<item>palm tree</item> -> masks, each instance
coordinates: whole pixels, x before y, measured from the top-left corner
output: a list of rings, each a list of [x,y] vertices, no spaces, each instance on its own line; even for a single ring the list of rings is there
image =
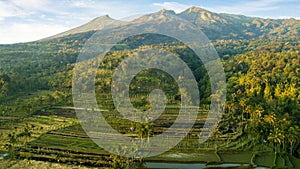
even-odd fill
[[[219,137],[222,136],[222,132],[220,131],[218,127],[217,127],[213,133],[212,135],[214,136],[215,148],[216,153],[218,150],[218,146],[217,142]]]
[[[290,148],[289,151],[291,155],[292,155],[295,150],[295,148],[299,145],[300,141],[300,130],[298,126],[291,126],[288,130],[287,137],[287,141],[290,143],[289,148]]]
[[[8,137],[9,141],[8,139],[9,144],[6,146],[8,146],[8,150],[11,158],[12,157],[13,159],[14,155],[14,150],[16,143],[17,145],[18,139],[18,138],[15,132],[10,133],[8,135]]]
[[[276,114],[272,113],[268,113],[270,114],[264,116],[264,121],[269,124],[272,125],[276,122]]]
[[[280,148],[282,144],[283,145],[283,149],[285,149],[285,142],[286,136],[284,132],[284,131],[281,130],[281,128],[275,125],[274,126],[274,130],[272,130],[270,134],[267,138],[268,140],[274,144],[274,150],[276,154],[278,146],[278,144]]]

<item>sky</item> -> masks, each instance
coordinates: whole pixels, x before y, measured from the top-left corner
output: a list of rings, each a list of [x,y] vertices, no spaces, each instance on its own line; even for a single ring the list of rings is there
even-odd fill
[[[0,0],[0,44],[7,44],[32,41],[37,40],[54,35],[78,26],[87,22],[97,17],[108,14],[111,17],[115,19],[121,19],[130,16],[138,16],[142,14],[152,13],[163,9],[174,10],[177,14],[192,6],[197,6],[213,12],[220,13],[242,14],[243,15],[260,17],[265,18],[283,19],[290,18],[300,19],[300,0],[172,0],[168,1],[164,0],[93,0]]]

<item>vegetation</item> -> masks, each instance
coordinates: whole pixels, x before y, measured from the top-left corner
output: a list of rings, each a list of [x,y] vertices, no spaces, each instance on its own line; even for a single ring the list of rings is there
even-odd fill
[[[122,61],[139,49],[159,48],[172,52],[186,63],[192,71],[198,83],[201,100],[200,110],[195,124],[188,135],[179,144],[164,155],[150,159],[140,159],[126,158],[110,154],[90,140],[78,123],[74,112],[71,93],[73,68],[77,57],[86,41],[95,31],[86,32],[29,43],[9,45],[0,45],[0,130],[1,140],[0,153],[8,153],[12,159],[31,159],[91,166],[121,168],[129,168],[135,165],[141,166],[145,160],[161,160],[171,153],[196,153],[206,152],[211,154],[208,161],[217,162],[236,162],[228,154],[235,152],[243,153],[244,162],[272,167],[284,167],[297,168],[300,156],[300,62],[300,52],[298,21],[294,20],[268,20],[223,14],[211,14],[211,18],[224,22],[233,23],[233,18],[237,19],[239,28],[234,27],[235,31],[228,29],[228,25],[223,25],[224,35],[228,33],[230,37],[225,37],[206,30],[207,35],[223,37],[213,42],[222,60],[226,75],[227,85],[227,100],[225,112],[222,119],[217,128],[206,143],[200,144],[198,140],[210,103],[210,82],[204,66],[191,49],[174,39],[154,34],[147,34],[131,37],[121,42],[107,53],[98,70],[95,82],[98,104],[100,109],[109,110],[103,113],[108,123],[115,129],[124,135],[139,139],[152,137],[163,132],[172,125],[178,115],[181,95],[175,80],[165,72],[152,69],[142,70],[130,83],[130,95],[131,101],[135,107],[143,111],[150,109],[151,105],[147,96],[153,89],[160,88],[166,93],[167,103],[167,108],[159,118],[153,121],[149,120],[149,116],[145,115],[147,123],[132,122],[124,119],[116,110],[111,99],[111,81],[113,73]],[[179,14],[183,17],[189,18],[202,12],[195,9]],[[84,67],[95,64],[96,60],[91,59],[79,64]],[[262,160],[267,153],[271,160]],[[216,28],[220,28],[217,23],[210,23]],[[78,79],[85,84],[86,78]]]
[[[267,142],[273,144],[275,153],[277,148],[297,156],[295,145],[299,145],[299,103],[299,59],[299,44],[295,43],[281,42],[274,42],[269,45],[273,46],[274,46],[271,52],[268,45],[263,45],[253,51],[247,52],[243,54],[239,54],[229,59],[225,64],[225,69],[227,73],[230,95],[228,95],[227,116],[233,116],[230,118],[237,118],[240,125],[235,128],[242,128],[241,132],[253,136],[258,143]]]

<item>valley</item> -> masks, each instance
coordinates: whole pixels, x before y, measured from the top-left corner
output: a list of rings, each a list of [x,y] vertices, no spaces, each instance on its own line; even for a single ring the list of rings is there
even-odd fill
[[[257,167],[276,168],[300,168],[300,61],[300,21],[293,19],[280,20],[256,18],[238,15],[214,13],[198,7],[192,7],[179,14],[166,10],[143,16],[128,23],[117,21],[107,16],[97,18],[86,24],[55,36],[32,42],[7,45],[0,45],[0,153],[9,155],[0,161],[2,168],[15,168],[28,162],[28,168],[36,166],[71,168],[81,167],[86,168],[157,168],[167,166],[187,167],[194,165],[199,167],[216,168],[228,164],[227,168],[253,168]],[[83,112],[101,113],[109,125],[121,134],[134,140],[146,140],[165,132],[175,122],[180,110],[182,94],[174,78],[163,71],[152,69],[147,69],[138,73],[131,82],[129,88],[130,100],[137,110],[148,111],[152,105],[148,98],[152,90],[159,88],[165,93],[166,107],[162,114],[155,120],[149,120],[150,115],[145,115],[147,123],[132,122],[117,111],[112,98],[112,76],[122,61],[138,50],[154,48],[171,52],[186,63],[196,79],[200,97],[197,118],[192,128],[182,140],[168,151],[158,156],[144,158],[137,155],[136,158],[128,158],[112,154],[97,145],[82,127],[84,121],[78,118],[78,108]],[[209,132],[204,126],[211,104],[211,84],[207,70],[191,48],[176,39],[151,33],[132,36],[120,42],[107,52],[96,72],[95,83],[95,93],[98,109],[87,107],[74,107],[72,91],[75,65],[79,65],[87,70],[86,77],[90,72],[89,67],[98,63],[97,57],[77,63],[78,56],[82,51],[86,42],[98,31],[106,31],[113,27],[117,29],[127,25],[141,27],[145,23],[159,22],[171,23],[177,17],[186,20],[205,33],[215,48],[223,65],[226,78],[226,103],[222,117],[214,131]],[[105,124],[97,124],[112,145],[118,143],[113,134],[107,133]],[[199,142],[200,132],[209,133],[209,139],[202,143]],[[89,88],[88,82],[81,76],[82,88]],[[178,133],[183,129],[178,126]],[[160,151],[154,148],[150,151]]]

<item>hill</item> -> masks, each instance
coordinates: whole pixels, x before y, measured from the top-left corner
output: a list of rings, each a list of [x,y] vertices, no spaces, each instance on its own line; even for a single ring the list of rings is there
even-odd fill
[[[87,23],[72,29],[68,31],[64,32],[61,33],[50,37],[45,39],[53,39],[70,35],[75,34],[86,32],[99,30],[108,28],[124,24],[126,23],[122,21],[120,21],[113,19],[107,15],[104,16],[101,16],[97,18],[96,18],[91,21]]]
[[[134,24],[138,22],[142,23],[149,22],[149,19],[154,18],[158,15],[168,14],[168,17],[174,16],[179,17],[188,21],[194,24],[201,30],[205,33],[210,40],[231,39],[239,40],[246,39],[266,38],[269,39],[279,39],[292,37],[296,37],[300,35],[300,21],[293,19],[266,19],[255,17],[249,17],[241,15],[237,15],[211,12],[207,10],[197,7],[192,7],[182,12],[177,14],[173,11],[169,10],[162,10],[158,12],[144,16],[129,22],[123,21],[115,20],[106,15],[97,18],[81,26],[48,38],[46,39],[52,39],[66,36],[74,34],[92,31],[100,30],[112,27]]]

